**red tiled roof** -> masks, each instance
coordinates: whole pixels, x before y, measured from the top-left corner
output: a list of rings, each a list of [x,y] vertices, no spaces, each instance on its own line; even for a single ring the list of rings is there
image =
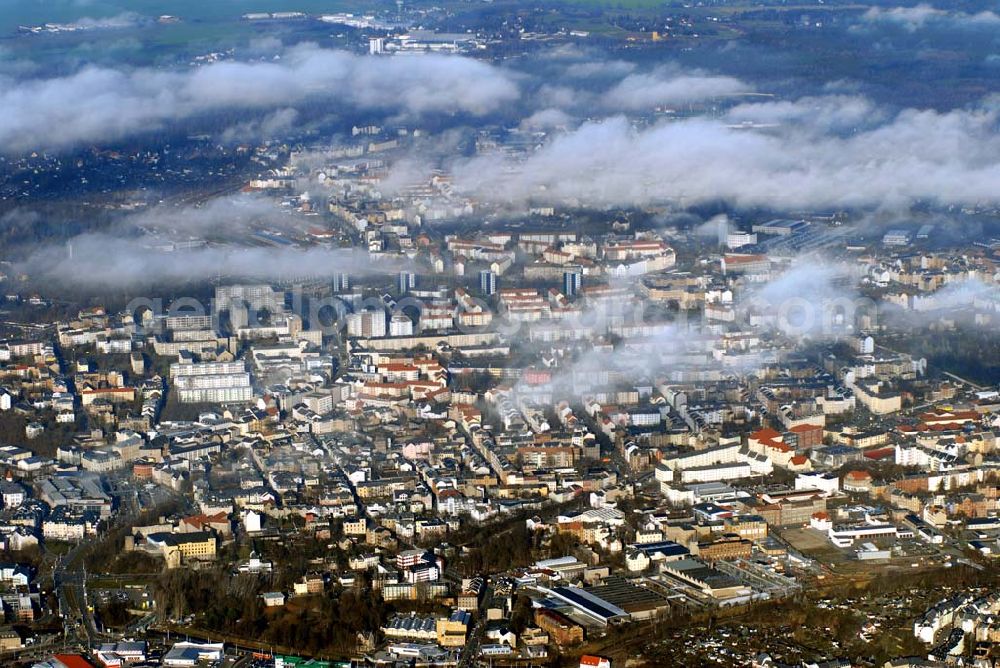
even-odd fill
[[[725,255],[725,262],[728,264],[747,264],[769,260],[766,255]]]
[[[789,431],[796,433],[801,433],[824,429],[823,428],[822,425],[806,424],[793,426]]]
[[[964,419],[977,419],[980,415],[975,411],[932,411],[921,415],[921,419],[948,418],[950,417]]]
[[[891,447],[865,451],[863,456],[870,459],[883,459],[894,455],[896,450],[892,447]]]
[[[67,668],[94,668],[93,664],[80,655],[68,654],[56,654],[52,657]]]
[[[199,514],[183,518],[181,522],[197,527],[202,527],[208,524],[227,522],[228,520],[226,513],[220,512],[213,515]]]
[[[791,446],[782,442],[769,439],[762,439],[761,442],[765,447],[769,448],[785,453],[792,451],[793,449]]]

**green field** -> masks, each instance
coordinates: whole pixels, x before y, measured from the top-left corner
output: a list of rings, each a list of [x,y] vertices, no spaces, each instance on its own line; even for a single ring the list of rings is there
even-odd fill
[[[107,18],[127,13],[153,18],[166,14],[173,15],[190,22],[214,22],[238,20],[243,13],[278,11],[298,11],[310,13],[330,13],[363,9],[369,10],[395,10],[395,2],[383,0],[368,2],[352,0],[252,0],[214,0],[207,2],[196,0],[94,0],[86,2],[75,0],[0,0],[0,35],[5,35],[17,30],[19,25],[35,25],[45,23],[68,23],[84,18]]]

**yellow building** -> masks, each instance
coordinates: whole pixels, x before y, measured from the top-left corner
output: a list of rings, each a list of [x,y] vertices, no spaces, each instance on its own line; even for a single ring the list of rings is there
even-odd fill
[[[343,531],[346,536],[362,536],[366,535],[368,526],[367,518],[363,517],[357,517],[359,518],[345,519],[343,523]]]
[[[436,626],[437,643],[443,647],[461,647],[465,645],[468,628],[471,617],[469,612],[462,610],[456,610],[447,618],[438,618]]]
[[[151,534],[146,538],[149,544],[158,547],[162,552],[166,560],[168,568],[175,568],[191,560],[200,561],[210,561],[215,559],[217,542],[214,534],[207,532],[190,532],[188,533],[165,533]]]
[[[22,648],[22,643],[19,634],[9,627],[0,629],[0,651],[5,651]]]

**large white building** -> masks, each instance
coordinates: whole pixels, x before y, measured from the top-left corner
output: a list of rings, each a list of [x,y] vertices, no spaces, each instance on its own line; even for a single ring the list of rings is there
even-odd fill
[[[164,666],[180,667],[195,666],[203,663],[220,662],[224,656],[224,643],[219,643],[178,642],[163,657],[162,662]]]
[[[744,246],[755,245],[757,242],[757,234],[753,233],[741,232],[738,231],[734,232],[729,232],[726,236],[726,245],[730,248],[740,248]]]
[[[734,443],[697,450],[682,452],[665,457],[662,461],[666,466],[676,470],[681,470],[719,464],[726,464],[741,461],[740,453],[741,445],[738,443]]]
[[[250,375],[243,362],[206,362],[204,363],[173,363],[170,368],[170,376],[179,401],[183,403],[235,403],[251,401],[253,397]]]
[[[389,329],[389,336],[412,336],[414,331],[413,322],[408,316],[402,313],[397,313],[390,318]]]
[[[681,471],[681,483],[697,483],[716,482],[726,480],[733,480],[751,477],[752,473],[750,465],[745,462],[729,462],[685,469]]]
[[[827,472],[808,472],[806,473],[801,473],[796,477],[794,486],[796,490],[805,490],[814,489],[826,492],[831,495],[840,491],[840,478],[834,474]]]
[[[828,535],[831,542],[838,547],[844,548],[853,545],[856,540],[863,539],[871,540],[877,538],[895,538],[898,533],[897,527],[891,524],[878,523],[870,519],[863,523],[852,525],[834,525],[829,528]]]
[[[365,311],[358,313],[353,313],[347,316],[347,333],[349,337],[378,338],[385,337],[387,332],[386,313],[380,309],[373,311]]]

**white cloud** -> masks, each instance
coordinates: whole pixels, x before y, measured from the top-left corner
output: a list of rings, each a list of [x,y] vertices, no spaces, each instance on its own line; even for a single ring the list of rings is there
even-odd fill
[[[265,280],[290,280],[301,278],[332,276],[336,272],[360,274],[389,271],[395,266],[390,263],[373,263],[366,253],[350,250],[313,247],[308,249],[234,246],[205,246],[197,248],[171,251],[157,245],[155,239],[143,237],[131,238],[99,233],[76,236],[67,246],[43,245],[16,266],[34,281],[66,287],[88,289],[127,286],[152,286],[175,285],[201,282],[217,276]]]
[[[511,73],[465,57],[430,55],[418,58],[376,58],[302,45],[288,51],[280,61],[259,63],[221,62],[186,71],[145,69],[129,70],[89,66],[69,76],[19,82],[8,80],[0,91],[0,151],[21,151],[39,148],[58,149],[81,144],[114,140],[205,113],[233,109],[273,111],[312,101],[328,102],[332,111],[343,109],[382,111],[406,116],[434,113],[484,115],[519,99],[519,90]]]
[[[673,67],[663,67],[652,72],[630,74],[603,94],[602,103],[608,109],[621,111],[646,110],[659,106],[681,105],[702,102],[715,98],[724,97],[752,92],[752,87],[736,78],[727,76],[713,75],[698,71],[685,72]]]
[[[920,199],[945,204],[1000,202],[996,186],[1000,179],[1000,137],[996,129],[1000,114],[1000,100],[992,97],[976,108],[943,112],[909,109],[893,115],[848,97],[838,112],[836,101],[826,100],[824,113],[803,119],[803,109],[814,109],[815,103],[756,105],[742,110],[759,118],[793,119],[797,122],[762,130],[733,128],[728,122],[701,118],[661,123],[639,131],[624,116],[583,124],[574,131],[556,137],[521,162],[493,155],[454,164],[456,188],[501,202],[523,203],[533,199],[600,207],[643,205],[671,200],[685,204],[721,200],[748,206],[803,207],[906,207]],[[873,116],[884,115],[887,121],[844,134],[838,124],[866,118],[870,110]]]
[[[536,112],[521,121],[520,128],[524,130],[544,130],[556,128],[564,128],[572,125],[573,121],[572,117],[560,109],[549,107]]]
[[[63,24],[65,28],[73,30],[123,29],[135,27],[147,22],[149,20],[134,12],[124,12],[110,17],[83,17],[73,22],[67,24]]]
[[[631,73],[637,68],[634,63],[621,60],[608,60],[601,59],[569,64],[565,69],[566,76],[578,79],[585,79],[605,77],[621,77]]]
[[[299,117],[299,112],[292,108],[285,108],[274,111],[262,118],[244,122],[231,126],[224,131],[220,138],[222,142],[227,143],[246,141],[253,141],[257,139],[274,139],[294,127]]]
[[[902,27],[909,32],[914,32],[933,25],[947,25],[953,27],[991,27],[1000,25],[1000,15],[990,11],[984,11],[973,14],[957,11],[948,11],[936,8],[927,4],[921,4],[911,7],[896,7],[885,9],[878,7],[872,7],[862,14],[862,18],[865,22],[872,23],[894,24]]]
[[[737,105],[728,111],[727,118],[736,123],[747,122],[762,124],[792,124],[808,126],[823,131],[845,131],[876,126],[885,121],[887,112],[865,97],[857,95],[834,95],[819,97],[806,97],[795,100],[786,100],[748,103]]]

